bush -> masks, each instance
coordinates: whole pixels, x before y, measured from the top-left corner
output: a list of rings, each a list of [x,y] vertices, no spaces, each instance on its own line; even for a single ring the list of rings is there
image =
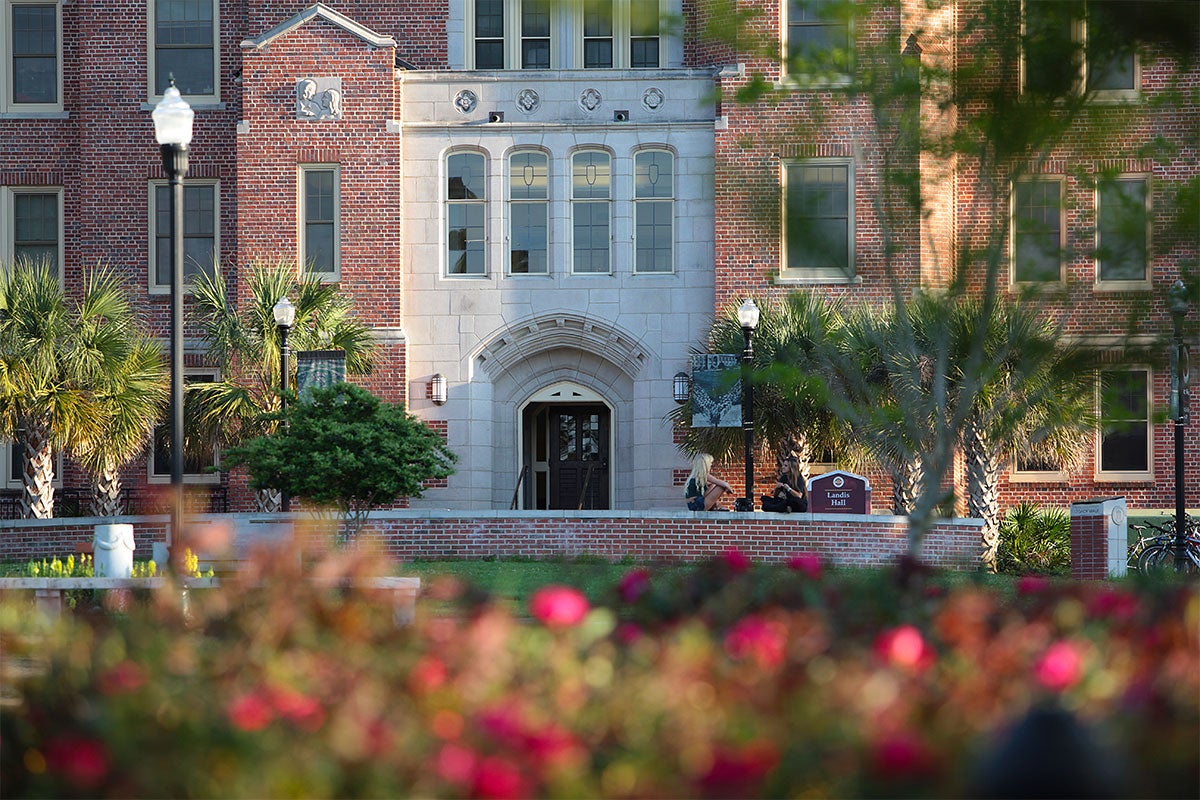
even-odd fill
[[[1000,544],[997,556],[997,570],[1002,573],[1022,575],[1028,574],[1066,575],[1070,573],[1070,516],[1065,510],[1058,508],[1041,508],[1036,503],[1022,502],[1006,511],[1000,530]]]
[[[736,552],[664,581],[654,569],[632,568],[613,590],[613,602],[594,607],[573,587],[540,588],[519,615],[450,581],[434,580],[426,592],[440,601],[471,599],[455,613],[396,628],[386,595],[350,588],[382,566],[375,557],[344,551],[312,563],[312,575],[302,575],[298,558],[262,558],[219,589],[192,592],[186,614],[175,591],[156,592],[151,603],[91,626],[75,619],[53,628],[9,605],[0,605],[0,645],[7,659],[32,659],[41,669],[5,683],[13,703],[0,718],[0,768],[7,797],[176,797],[950,797],[1014,790],[995,782],[1033,775],[1044,759],[1012,758],[1011,729],[1039,754],[1072,745],[1075,755],[1050,765],[1071,771],[1072,793],[1087,793],[1102,778],[1109,795],[1197,796],[1200,768],[1194,737],[1200,723],[1199,594],[1195,585],[1078,583],[1026,577],[1004,598],[983,578],[952,583],[911,563],[867,582],[827,571],[816,556],[798,556],[765,587],[761,569]],[[1046,784],[1019,785],[1025,796],[1046,796]]]

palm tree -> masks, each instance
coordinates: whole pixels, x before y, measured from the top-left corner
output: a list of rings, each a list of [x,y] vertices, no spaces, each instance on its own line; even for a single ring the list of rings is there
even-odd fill
[[[753,376],[756,443],[780,457],[796,456],[803,475],[808,478],[813,454],[840,447],[844,439],[845,428],[829,407],[826,368],[837,341],[841,325],[841,305],[810,292],[794,291],[778,302],[763,299],[760,303],[760,319],[753,338]],[[741,428],[691,427],[694,410],[692,399],[674,409],[670,417],[686,430],[683,447],[688,453],[708,452],[721,461],[736,456],[744,442]],[[736,305],[729,306],[715,322],[710,335],[710,353],[741,353],[744,348],[743,332],[737,318]]]
[[[272,309],[283,296],[295,297],[296,315],[288,341],[295,350],[339,349],[345,352],[347,374],[365,374],[370,368],[374,345],[369,328],[354,318],[351,299],[336,287],[310,275],[298,280],[296,264],[282,260],[271,263],[253,262],[247,275],[248,301],[240,308],[230,296],[220,269],[197,276],[192,288],[197,318],[211,359],[219,366],[223,380],[188,385],[189,402],[184,405],[195,440],[229,447],[272,432],[279,421],[275,414],[280,408],[279,382],[281,351]],[[262,511],[278,510],[279,494],[265,491],[257,498]]]
[[[80,439],[71,448],[70,454],[88,473],[92,478],[91,509],[93,515],[105,517],[122,513],[120,468],[146,450],[156,423],[160,420],[168,392],[168,377],[161,346],[146,338],[138,338],[132,344],[125,358],[116,365],[108,385],[96,391],[96,400],[104,419],[100,436]]]
[[[48,263],[31,264],[23,260],[0,268],[0,434],[23,447],[21,511],[23,517],[49,518],[53,516],[54,448],[72,449],[77,443],[102,439],[107,418],[101,397],[115,385],[138,339],[135,316],[122,285],[113,273],[102,267],[85,274],[81,300],[77,302],[67,296],[56,272]]]

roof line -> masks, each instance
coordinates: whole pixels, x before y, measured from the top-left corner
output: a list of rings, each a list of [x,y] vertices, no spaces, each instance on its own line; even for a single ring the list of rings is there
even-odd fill
[[[241,43],[242,49],[261,49],[269,44],[275,39],[293,30],[315,17],[323,18],[376,47],[396,47],[396,41],[391,37],[381,35],[323,4],[318,2],[255,38],[244,39]]]

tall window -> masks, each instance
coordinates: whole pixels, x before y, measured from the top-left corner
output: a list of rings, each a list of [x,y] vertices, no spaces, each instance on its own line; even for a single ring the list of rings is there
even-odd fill
[[[630,13],[630,68],[656,68],[660,66],[661,57],[660,42],[660,22],[661,18],[658,0],[631,0]]]
[[[1128,7],[1123,4],[1077,0],[1025,0],[1023,7],[1023,90],[1055,97],[1075,93],[1085,89],[1099,99],[1129,97],[1136,93],[1139,81],[1137,57],[1134,44],[1120,18]]]
[[[54,3],[8,1],[5,5],[6,27],[11,32],[0,45],[0,53],[6,53],[7,69],[0,70],[0,74],[7,74],[4,98],[0,103],[0,109],[61,109],[61,43],[59,5]]]
[[[516,152],[510,157],[509,188],[510,253],[509,268],[510,274],[546,274],[548,270],[548,223],[549,205],[548,182],[548,157],[544,152]]]
[[[1149,396],[1150,376],[1147,369],[1114,369],[1101,371],[1099,390],[1099,413],[1101,426],[1098,465],[1099,476],[1117,479],[1128,477],[1145,477],[1150,471],[1150,453],[1151,441]]]
[[[475,0],[475,13],[474,56],[476,69],[502,69],[504,65],[504,0]]]
[[[853,276],[854,209],[853,166],[849,160],[814,160],[786,163],[784,169],[784,268],[782,278],[846,279]]]
[[[634,268],[636,272],[669,272],[673,270],[674,206],[673,154],[662,150],[643,150],[635,154],[634,198],[635,208],[635,259]]]
[[[63,259],[63,220],[62,207],[63,197],[61,189],[5,187],[0,190],[0,260],[45,263],[61,278]]]
[[[613,0],[583,0],[583,43],[585,68],[608,68],[613,66],[613,39],[614,35],[613,14]]]
[[[1148,277],[1148,192],[1147,179],[1140,177],[1122,177],[1100,181],[1097,190],[1097,274],[1099,281],[1146,281]]]
[[[217,96],[217,28],[216,3],[212,0],[153,0],[153,11],[151,20],[153,45],[152,86],[154,96],[162,95],[168,86],[170,77],[174,77],[176,87],[184,97],[215,100]]]
[[[521,14],[521,67],[529,69],[549,69],[551,65],[551,15],[550,0],[523,0]]]
[[[1063,235],[1062,182],[1057,179],[1036,179],[1016,182],[1013,193],[1012,236],[1012,282],[1052,282],[1061,280]]]
[[[788,0],[787,7],[785,52],[789,72],[812,75],[849,72],[852,64],[853,44],[849,20],[850,6],[843,0]]]
[[[190,417],[186,410],[192,402],[185,392],[185,424],[184,437],[186,441],[183,470],[185,481],[191,483],[219,483],[220,475],[210,469],[219,465],[217,450],[213,443],[198,443],[194,434],[189,437],[186,422]],[[149,465],[151,482],[159,483],[171,477],[170,423],[169,419],[155,427]],[[184,373],[184,384],[217,382],[219,376],[212,370],[189,370]]]
[[[335,278],[340,274],[340,201],[339,170],[335,165],[301,166],[301,213],[302,229],[300,261],[308,273]]]
[[[198,273],[212,274],[218,261],[218,183],[190,181],[184,184],[183,235],[184,277],[185,283],[192,283]],[[155,181],[151,186],[150,234],[152,258],[152,278],[151,289],[170,290],[172,268],[171,251],[171,201],[169,184]]]
[[[486,173],[484,156],[478,153],[453,153],[447,159],[446,211],[447,227],[447,271],[449,275],[486,275],[485,244],[486,196]]]
[[[611,159],[608,153],[600,151],[581,151],[572,155],[573,272],[581,274],[611,272]]]

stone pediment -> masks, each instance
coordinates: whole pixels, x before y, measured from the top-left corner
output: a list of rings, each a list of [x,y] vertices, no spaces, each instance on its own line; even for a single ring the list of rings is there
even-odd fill
[[[245,39],[240,43],[243,49],[261,49],[280,37],[316,18],[323,19],[358,37],[372,46],[377,48],[396,47],[396,41],[391,37],[382,35],[375,32],[321,3],[316,3],[257,37]]]

